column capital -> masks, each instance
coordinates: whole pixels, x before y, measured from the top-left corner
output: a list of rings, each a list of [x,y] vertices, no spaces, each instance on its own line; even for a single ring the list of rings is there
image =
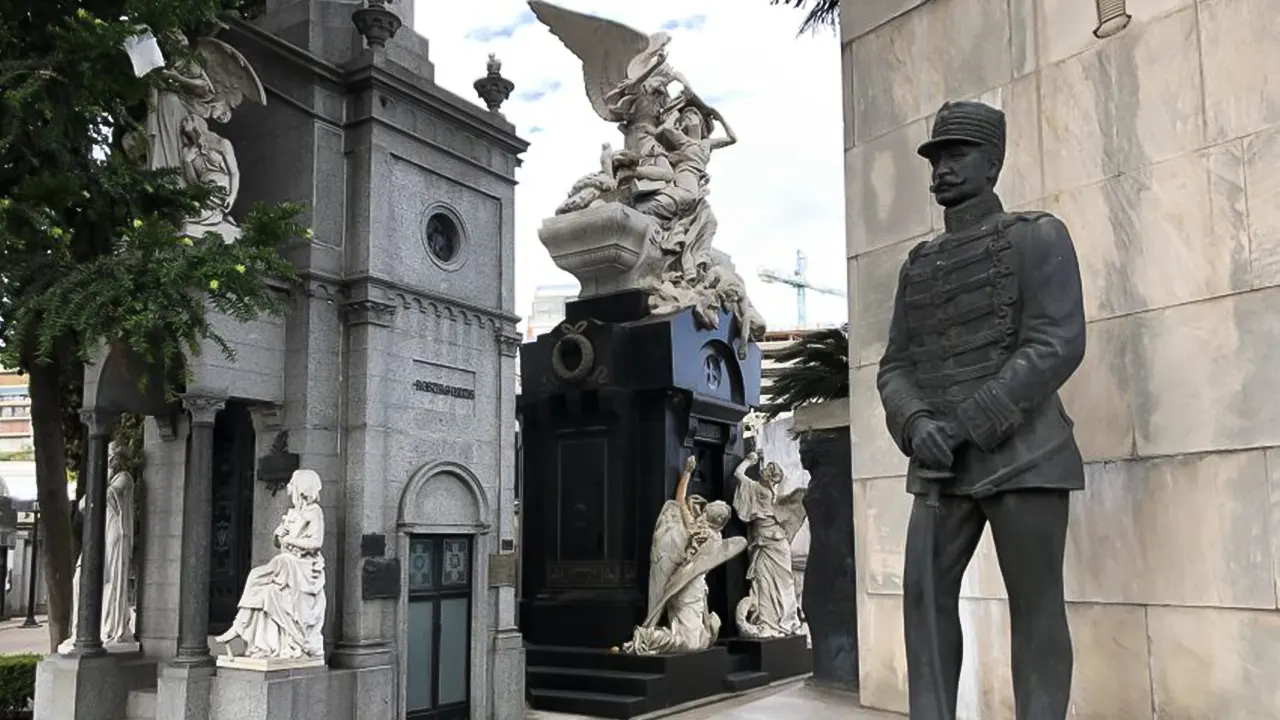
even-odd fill
[[[275,403],[260,403],[249,406],[249,410],[255,433],[265,433],[278,430],[282,427],[284,418],[283,406]]]
[[[108,436],[116,426],[120,417],[119,413],[110,412],[94,409],[82,408],[79,412],[82,423],[87,427],[90,437],[96,437]]]
[[[225,407],[226,398],[222,397],[196,394],[183,394],[182,399],[183,406],[190,413],[192,425],[212,425],[215,420],[217,413]]]

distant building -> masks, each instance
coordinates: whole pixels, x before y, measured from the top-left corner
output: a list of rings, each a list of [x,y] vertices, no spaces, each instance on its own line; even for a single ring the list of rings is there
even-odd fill
[[[568,284],[564,285],[548,285],[536,287],[530,313],[526,321],[526,341],[532,341],[542,334],[554,329],[565,317],[565,307],[568,302],[577,298],[580,289],[575,285]]]
[[[0,453],[11,453],[32,450],[33,440],[27,378],[16,370],[0,369]]]
[[[565,308],[567,303],[577,298],[580,289],[574,284],[538,286],[535,290],[529,315],[526,319],[526,326],[524,334],[524,342],[531,342],[541,335],[554,329],[565,318]],[[522,381],[519,370],[520,364],[517,355],[516,372],[516,393],[521,393]]]

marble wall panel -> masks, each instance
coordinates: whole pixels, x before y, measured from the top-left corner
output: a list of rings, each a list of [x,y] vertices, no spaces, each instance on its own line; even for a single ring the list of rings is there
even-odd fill
[[[853,472],[855,478],[904,476],[906,472],[907,461],[889,435],[885,422],[884,411],[876,386],[877,365],[869,365],[852,370],[850,405],[859,408],[852,419],[851,428],[854,440],[853,451]]]
[[[901,267],[912,247],[927,239],[925,235],[874,250],[854,258],[849,276],[855,285],[849,297],[857,307],[857,314],[850,316],[857,341],[855,351],[851,353],[851,362],[858,367],[878,363],[886,347],[889,327]]]
[[[1198,61],[1195,10],[1191,8],[1131,29],[1070,59],[1043,68],[1041,94],[1046,192],[1053,193],[1083,186],[1122,171],[1134,169],[1203,147],[1203,104]]]
[[[1250,232],[1250,253],[1252,281],[1255,288],[1280,284],[1280,203],[1275,200],[1280,197],[1280,127],[1245,138],[1239,145],[1243,164],[1242,175],[1245,179],[1245,197],[1246,219]]]
[[[932,200],[929,191],[929,164],[916,154],[916,148],[928,138],[928,129],[922,120],[902,127],[888,134],[858,146],[845,153],[847,255],[853,257],[873,249],[926,233],[930,228],[930,207]]]
[[[1247,229],[1238,213],[1241,177],[1229,148],[1217,148],[1189,154],[1048,198],[1045,208],[1061,217],[1071,231],[1080,261],[1087,317],[1097,319],[1170,306],[1249,288],[1249,258]]]
[[[1060,395],[1075,424],[1074,434],[1086,461],[1128,458],[1134,454],[1133,373],[1134,357],[1132,317],[1126,316],[1088,323],[1087,350],[1081,366],[1061,390]]]
[[[1280,393],[1280,374],[1275,373],[1280,364],[1280,289],[1270,288],[1141,314],[1135,317],[1135,407],[1137,451],[1140,456],[1166,455],[1275,445],[1280,444],[1280,406],[1274,400]]]
[[[1276,668],[1280,666],[1280,612],[1155,606],[1148,608],[1152,680],[1156,720],[1204,720],[1211,717],[1238,720],[1271,720],[1280,706],[1280,683],[1276,683]]]
[[[1197,455],[1089,465],[1086,491],[1074,494],[1065,575],[1070,600],[1110,603],[1271,608],[1276,606],[1273,545],[1270,534],[1270,503],[1266,461],[1261,451]]]
[[[1214,142],[1235,138],[1280,124],[1280,64],[1266,60],[1280,57],[1280,15],[1272,0],[1199,0],[1200,20],[1200,43],[1203,60],[1205,118],[1208,139]]]

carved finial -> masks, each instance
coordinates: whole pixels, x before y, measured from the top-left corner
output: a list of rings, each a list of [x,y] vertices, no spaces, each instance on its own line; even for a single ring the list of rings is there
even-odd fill
[[[367,0],[365,6],[353,12],[352,21],[370,48],[384,48],[389,41],[394,37],[402,25],[402,21],[397,14],[387,9],[387,5],[394,0]]]
[[[491,112],[498,112],[503,102],[508,99],[514,88],[514,83],[501,75],[501,61],[491,52],[487,64],[487,74],[474,83],[475,90]]]

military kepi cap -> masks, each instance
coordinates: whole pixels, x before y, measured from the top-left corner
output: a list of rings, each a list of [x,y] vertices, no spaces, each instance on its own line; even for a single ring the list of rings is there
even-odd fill
[[[935,118],[930,138],[916,150],[921,157],[930,158],[936,155],[943,146],[958,144],[981,145],[995,149],[1003,158],[1006,142],[1006,118],[1002,111],[984,103],[972,101],[950,101],[942,105]]]

